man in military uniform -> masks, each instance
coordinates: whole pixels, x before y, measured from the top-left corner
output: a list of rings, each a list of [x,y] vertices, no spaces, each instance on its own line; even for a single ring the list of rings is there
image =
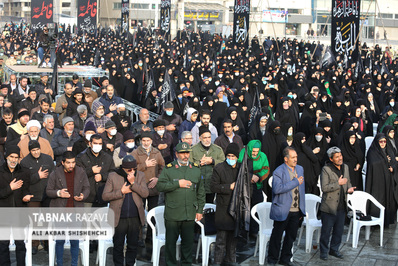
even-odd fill
[[[168,164],[161,174],[156,187],[159,192],[165,192],[165,213],[164,213],[166,232],[166,265],[177,265],[176,256],[176,245],[179,235],[181,236],[181,265],[192,265],[192,251],[194,239],[194,230],[195,220],[201,220],[205,201],[205,194],[204,185],[201,176],[201,172],[197,164],[189,162],[189,158],[191,149],[187,143],[183,142],[176,145],[176,156],[177,160]]]

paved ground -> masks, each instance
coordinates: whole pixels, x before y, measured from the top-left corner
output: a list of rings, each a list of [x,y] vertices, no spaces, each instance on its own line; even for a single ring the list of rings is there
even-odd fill
[[[361,229],[361,234],[359,240],[359,244],[357,250],[351,247],[352,237],[349,243],[345,243],[348,227],[345,228],[345,233],[343,237],[343,244],[341,247],[341,251],[345,256],[343,260],[338,259],[331,257],[325,262],[319,259],[319,249],[314,241],[314,249],[309,253],[305,253],[305,231],[303,234],[303,238],[298,248],[296,242],[294,248],[294,260],[297,265],[330,265],[337,266],[358,265],[362,266],[391,265],[398,265],[398,227],[394,225],[384,231],[383,247],[379,247],[379,229],[376,227],[372,228],[370,240],[365,242],[365,230]],[[245,266],[258,265],[258,257],[253,257],[255,242],[254,240],[248,241],[244,238],[240,238],[238,242],[237,260],[240,264]],[[151,248],[149,244],[146,248],[140,248],[138,256],[137,266],[147,266],[151,265],[150,260]],[[33,265],[37,266],[48,265],[48,255],[44,250],[40,250],[38,254],[33,257]],[[90,254],[90,266],[95,265],[96,251]],[[111,250],[108,250],[107,261],[107,265],[113,265],[112,260]],[[65,251],[65,261],[64,265],[69,265],[70,261],[69,252]],[[201,265],[201,256],[196,262],[194,258],[195,265]],[[16,265],[14,251],[12,253],[13,266]],[[160,265],[164,265],[163,248]]]

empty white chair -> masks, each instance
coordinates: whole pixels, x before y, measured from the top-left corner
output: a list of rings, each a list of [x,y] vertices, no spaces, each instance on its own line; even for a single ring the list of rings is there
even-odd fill
[[[111,239],[102,239],[98,240],[98,247],[97,252],[96,263],[100,266],[105,266],[106,264],[106,258],[107,250],[111,247],[113,247],[113,238],[109,238]],[[96,230],[100,230],[104,228],[106,226],[110,226],[106,223],[108,222],[101,221],[99,225],[95,222],[93,222],[93,226]],[[109,211],[109,205],[108,207],[104,207],[97,210],[93,213],[103,213],[103,210]]]
[[[269,242],[273,227],[273,221],[269,217],[272,203],[268,202],[263,202],[255,205],[251,210],[251,215],[254,220],[259,224],[259,230],[255,250],[255,256],[257,252],[257,246],[259,249],[259,265],[263,265],[264,263],[266,252],[267,243]],[[256,216],[257,213],[258,219]]]
[[[32,222],[31,222],[28,227],[27,226],[24,230],[25,237],[24,241],[26,250],[25,260],[25,264],[28,265],[32,265]],[[14,237],[13,230],[17,230],[11,227],[10,228],[10,241],[9,250],[12,251],[16,251],[16,247]]]
[[[263,202],[267,202],[267,196],[264,191],[262,191],[263,197]]]
[[[366,178],[367,166],[367,162],[365,161],[362,168],[362,176],[363,186],[363,190],[365,190]]]
[[[354,191],[354,193],[347,195],[347,205],[352,211],[353,216],[351,220],[348,233],[347,240],[348,241],[350,235],[351,227],[353,227],[353,236],[352,247],[357,248],[360,229],[362,226],[366,226],[366,230],[365,239],[369,241],[370,231],[370,226],[376,225],[380,225],[380,246],[383,246],[384,215],[385,207],[378,202],[373,196],[368,193],[361,191]],[[367,213],[366,207],[368,200],[372,202],[376,207],[380,209],[380,215],[378,218],[372,216],[370,221],[357,220],[356,213],[357,210],[362,212],[366,217]]]
[[[376,136],[377,132],[378,123],[373,123],[373,136]]]
[[[153,244],[152,253],[152,257],[151,261],[152,261],[154,266],[158,266],[159,264],[160,253],[161,247],[165,245],[166,241],[165,236],[166,231],[164,221],[164,212],[165,206],[157,206],[149,211],[146,218],[148,224],[152,230],[152,246]],[[177,249],[176,254],[177,260],[179,257],[179,247],[181,243],[180,237],[177,241]],[[151,219],[154,218],[156,224],[154,225]]]
[[[320,197],[322,197],[323,193],[321,186],[320,180],[320,176],[318,176],[317,186],[318,186],[320,193]]]
[[[365,152],[365,156],[367,155],[367,151],[368,151],[373,141],[374,137],[368,136],[369,137],[365,137],[365,147],[366,145]]]
[[[311,248],[313,236],[314,231],[318,231],[317,239],[317,243],[319,243],[320,238],[320,234],[322,225],[321,221],[317,219],[317,212],[322,199],[318,196],[313,194],[306,194],[305,196],[306,216],[300,229],[300,232],[298,241],[297,246],[299,245],[301,239],[304,226],[306,227],[306,251],[308,254],[311,250]]]
[[[196,256],[196,260],[198,259],[200,248],[202,248],[202,265],[204,266],[208,265],[209,256],[210,252],[210,248],[211,244],[216,242],[216,234],[212,235],[205,235],[205,228],[204,224],[200,221],[196,221],[196,223],[200,226],[201,232],[201,234],[198,242]],[[216,205],[214,204],[206,203],[204,207],[204,209],[208,209],[210,208],[216,211]]]

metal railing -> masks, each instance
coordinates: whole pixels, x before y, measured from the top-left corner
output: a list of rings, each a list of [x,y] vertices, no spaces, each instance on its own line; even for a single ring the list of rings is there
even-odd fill
[[[132,122],[135,122],[139,120],[139,114],[142,109],[144,109],[144,107],[139,106],[126,100],[122,98],[123,102],[124,103],[126,107],[126,111],[132,120]],[[152,121],[156,120],[158,118],[159,114],[148,111],[150,116],[149,120]]]

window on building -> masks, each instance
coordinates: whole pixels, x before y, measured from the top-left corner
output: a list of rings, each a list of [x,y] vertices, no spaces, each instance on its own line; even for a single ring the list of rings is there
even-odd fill
[[[289,15],[290,14],[302,14],[303,12],[303,10],[301,9],[287,9]]]
[[[65,7],[66,8],[71,6],[71,3],[69,2],[62,2],[62,7]]]
[[[149,9],[149,4],[145,4],[133,3],[132,5],[131,3],[131,8],[136,9]]]
[[[113,9],[121,9],[122,4],[119,2],[117,3],[113,3]]]
[[[391,14],[385,13],[381,13],[378,15],[382,18],[391,19],[393,19],[393,16],[395,15]]]
[[[31,2],[25,2],[24,5],[26,7],[30,7],[31,6]]]

